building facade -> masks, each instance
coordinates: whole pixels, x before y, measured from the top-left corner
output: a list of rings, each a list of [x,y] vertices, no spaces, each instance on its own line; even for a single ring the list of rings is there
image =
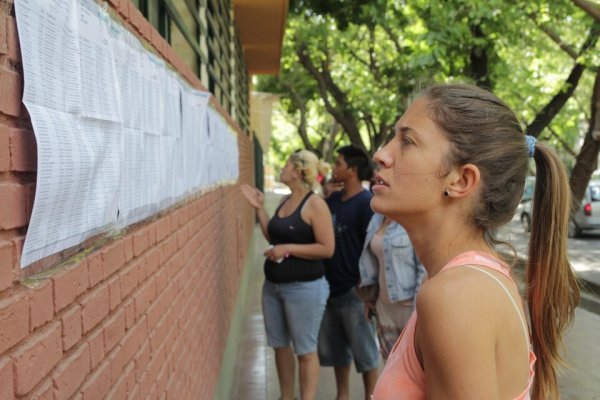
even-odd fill
[[[107,0],[111,14],[175,70],[190,86],[213,93],[212,103],[238,135],[239,183],[189,196],[185,200],[111,236],[99,236],[77,247],[42,260],[32,268],[20,268],[20,257],[35,197],[37,165],[36,140],[29,115],[22,102],[24,82],[14,0],[0,0],[0,399],[135,398],[211,399],[216,395],[223,355],[238,305],[238,293],[244,278],[244,265],[254,225],[254,212],[240,196],[238,184],[255,182],[256,127],[251,126],[249,90],[251,74],[277,73],[288,1],[280,0]]]

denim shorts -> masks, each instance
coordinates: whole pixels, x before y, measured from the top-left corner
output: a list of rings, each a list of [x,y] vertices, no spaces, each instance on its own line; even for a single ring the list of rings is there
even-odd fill
[[[355,367],[358,373],[366,372],[379,367],[379,354],[375,334],[374,322],[365,318],[364,313],[364,304],[356,292],[355,287],[341,296],[329,298],[320,328],[318,349],[321,366],[343,366],[350,365],[354,357]]]
[[[262,301],[263,313],[268,345],[273,348],[288,347],[292,341],[294,351],[298,356],[316,352],[319,329],[329,294],[329,285],[324,277],[313,281],[285,283],[276,283],[265,281],[262,294]]]

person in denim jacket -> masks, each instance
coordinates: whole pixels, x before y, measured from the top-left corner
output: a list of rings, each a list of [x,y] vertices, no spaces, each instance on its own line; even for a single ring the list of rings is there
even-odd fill
[[[380,344],[381,354],[385,360],[388,356],[412,312],[414,307],[414,299],[425,273],[423,266],[417,257],[407,234],[401,225],[379,214],[374,214],[367,228],[366,239],[359,262],[359,266],[361,281],[357,290],[365,302],[365,314],[369,316],[375,314],[377,322],[377,331]]]

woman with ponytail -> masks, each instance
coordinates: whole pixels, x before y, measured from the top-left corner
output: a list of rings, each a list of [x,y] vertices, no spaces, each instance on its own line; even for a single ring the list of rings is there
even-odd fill
[[[380,169],[376,175],[371,204],[373,210],[398,222],[406,229],[417,254],[429,275],[416,297],[416,308],[390,356],[375,388],[373,399],[378,400],[401,399],[529,399],[542,400],[559,398],[556,370],[559,363],[563,333],[572,321],[579,298],[578,283],[567,259],[567,236],[570,205],[567,175],[557,156],[546,146],[525,135],[514,113],[492,93],[471,85],[458,84],[433,86],[424,90],[397,122],[395,137],[374,155]],[[497,241],[493,236],[494,231],[512,219],[523,192],[530,157],[536,162],[536,186],[534,198],[529,255],[527,263],[525,305],[512,278],[510,268],[496,252]]]

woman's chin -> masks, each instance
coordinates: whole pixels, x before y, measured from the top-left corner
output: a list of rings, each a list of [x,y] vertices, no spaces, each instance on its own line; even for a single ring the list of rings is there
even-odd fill
[[[377,213],[385,215],[385,208],[383,203],[384,203],[383,199],[379,198],[376,194],[371,198],[370,205],[372,210]]]

